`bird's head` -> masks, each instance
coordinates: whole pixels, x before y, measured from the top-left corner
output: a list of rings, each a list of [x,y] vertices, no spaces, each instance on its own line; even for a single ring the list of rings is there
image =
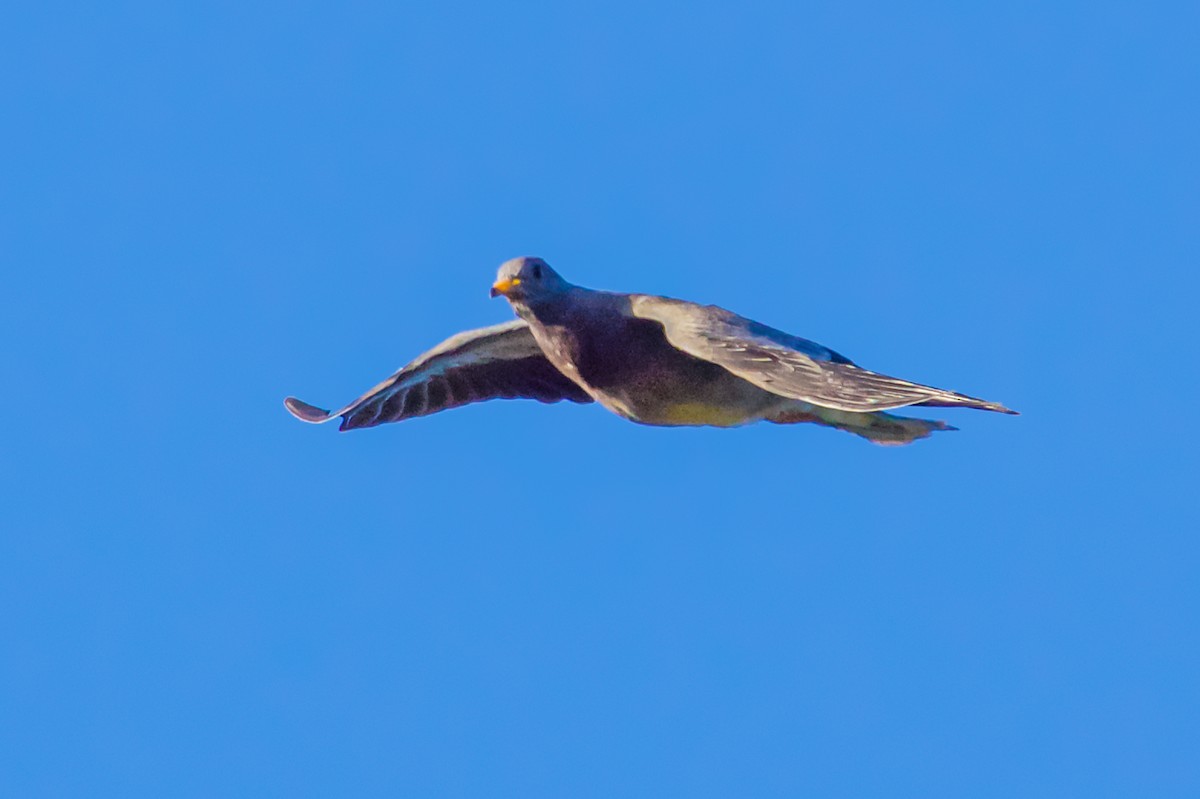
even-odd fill
[[[503,296],[512,303],[533,304],[552,299],[569,289],[569,284],[542,259],[537,257],[524,256],[508,260],[500,266],[496,280],[491,289],[491,297]]]

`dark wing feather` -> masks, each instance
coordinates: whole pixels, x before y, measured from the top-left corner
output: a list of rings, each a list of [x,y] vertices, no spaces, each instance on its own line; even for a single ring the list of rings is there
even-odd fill
[[[630,299],[633,315],[660,322],[669,343],[681,351],[716,364],[769,392],[837,410],[857,412],[883,411],[908,406],[961,406],[1015,414],[1000,404],[871,372],[819,344],[779,331],[715,306],[702,306],[683,301],[637,294]]]
[[[285,399],[285,406],[296,417],[309,423],[322,423],[339,416],[343,419],[340,429],[344,430],[377,425],[425,415],[474,402],[502,398],[530,398],[549,403],[565,400],[581,403],[592,402],[591,397],[550,363],[543,355],[525,321],[516,321],[458,334],[425,353],[353,402],[337,411],[326,411],[291,397]]]

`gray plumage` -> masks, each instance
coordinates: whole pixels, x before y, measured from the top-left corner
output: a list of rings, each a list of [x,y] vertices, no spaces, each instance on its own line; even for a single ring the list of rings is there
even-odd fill
[[[348,406],[331,413],[288,397],[288,410],[302,420],[319,423],[341,415],[343,429],[378,425],[485,399],[523,397],[544,401],[598,402],[615,413],[638,423],[669,426],[692,425],[734,426],[762,420],[780,423],[812,422],[843,429],[882,444],[904,444],[950,427],[942,422],[893,416],[885,411],[908,406],[966,407],[1014,414],[1000,404],[868,371],[828,348],[715,307],[655,296],[594,291],[567,283],[541,259],[526,257],[503,263],[491,293],[509,300],[521,320],[456,335],[424,354]]]

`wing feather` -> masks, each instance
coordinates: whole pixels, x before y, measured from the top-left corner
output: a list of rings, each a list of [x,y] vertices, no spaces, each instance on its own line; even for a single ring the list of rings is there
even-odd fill
[[[457,334],[423,354],[351,403],[336,411],[327,411],[292,397],[285,399],[285,406],[297,418],[310,423],[322,423],[342,416],[341,430],[373,426],[429,414],[478,401],[500,398],[531,398],[548,403],[566,400],[578,403],[592,402],[590,396],[553,366],[541,351],[524,320],[515,321]]]
[[[683,301],[646,295],[632,295],[630,308],[635,316],[660,322],[669,344],[686,353],[717,364],[749,382],[775,394],[842,411],[863,412],[883,411],[909,406],[962,406],[1013,414],[1001,404],[876,373],[861,368],[838,353],[823,346],[761,324],[715,306],[703,306]]]

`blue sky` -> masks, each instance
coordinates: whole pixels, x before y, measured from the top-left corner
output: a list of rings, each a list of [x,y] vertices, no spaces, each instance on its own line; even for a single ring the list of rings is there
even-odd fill
[[[0,350],[10,414],[0,456],[0,794],[8,796],[1196,796],[1200,788],[1195,398],[1200,197],[1197,12],[1184,4],[712,4],[169,4],[31,4],[8,11],[0,38],[0,260],[5,278]],[[667,430],[634,426],[596,408],[501,401],[350,435],[296,423],[280,405],[287,393],[327,406],[348,400],[445,335],[510,318],[486,293],[497,264],[517,254],[540,254],[578,284],[711,301],[838,349],[867,367],[1004,401],[1024,416],[945,411],[961,432],[893,450],[810,426]]]

